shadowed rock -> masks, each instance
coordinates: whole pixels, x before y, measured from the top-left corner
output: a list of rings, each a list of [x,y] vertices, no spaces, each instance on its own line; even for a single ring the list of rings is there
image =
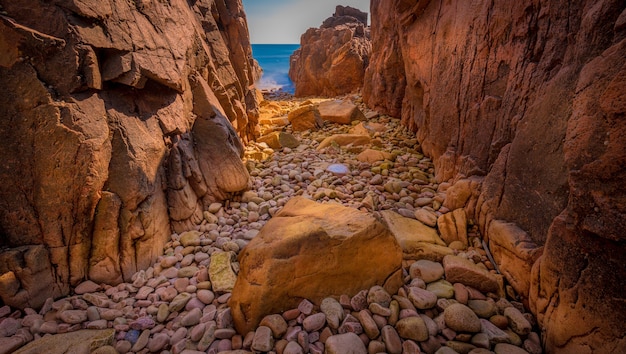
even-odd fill
[[[401,118],[406,126],[415,131],[421,148],[434,161],[437,181],[459,181],[464,185],[452,199],[443,205],[451,210],[465,208],[468,220],[473,220],[491,246],[494,258],[515,289],[537,316],[541,327],[545,329],[545,352],[561,353],[586,351],[601,352],[626,352],[626,342],[618,339],[626,337],[626,303],[621,278],[626,271],[626,263],[618,261],[626,250],[626,190],[622,181],[626,179],[626,122],[625,87],[626,9],[623,2],[612,0],[588,0],[572,3],[564,0],[542,3],[526,0],[511,4],[483,2],[474,4],[457,0],[444,3],[432,1],[381,0],[372,3],[372,57],[366,75],[362,97],[371,109]]]
[[[194,229],[203,219],[202,211],[206,205],[247,187],[248,174],[240,159],[243,149],[240,139],[250,139],[258,118],[257,99],[252,84],[259,75],[259,69],[252,57],[242,5],[239,0],[200,0],[189,3],[182,1],[144,3],[115,0],[101,2],[83,1],[31,2],[33,1],[0,1],[3,14],[0,19],[0,51],[8,54],[0,59],[0,86],[7,88],[0,95],[0,115],[8,121],[0,126],[0,181],[0,247],[10,249],[2,254],[0,297],[6,305],[39,308],[48,296],[59,297],[86,278],[110,284],[128,281],[136,271],[148,268],[161,252],[171,233]],[[33,253],[39,254],[35,265],[29,259]]]

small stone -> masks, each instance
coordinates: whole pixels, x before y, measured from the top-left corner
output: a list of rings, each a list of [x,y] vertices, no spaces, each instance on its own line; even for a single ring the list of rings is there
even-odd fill
[[[58,318],[64,322],[70,324],[78,324],[87,321],[88,317],[87,318],[87,313],[86,311],[78,310],[66,310],[64,311],[63,311],[58,314]]]
[[[235,253],[229,252],[216,252],[211,255],[210,267],[208,271],[210,280],[213,286],[213,290],[217,292],[230,292],[233,288],[237,277],[232,266],[232,260]]]
[[[304,319],[303,323],[303,327],[307,332],[311,332],[319,330],[324,327],[324,326],[326,322],[326,315],[323,313],[319,313],[308,316]]]
[[[453,330],[459,332],[465,332],[476,333],[481,331],[481,324],[480,320],[470,308],[462,304],[452,304],[444,310],[444,317],[446,325]]]
[[[481,327],[481,332],[487,335],[491,344],[504,343],[509,343],[510,341],[508,334],[494,325],[493,323],[484,319],[480,319]]]
[[[381,328],[381,337],[386,346],[387,352],[390,354],[402,354],[402,343],[400,337],[394,327],[388,325]]]
[[[74,291],[77,295],[81,295],[87,293],[93,293],[101,290],[101,286],[97,284],[90,280],[88,280],[79,284],[74,290]]]
[[[389,307],[389,303],[391,302],[391,296],[383,287],[379,286],[373,286],[369,291],[367,295],[367,304],[376,303],[381,305],[384,307]]]
[[[166,320],[170,313],[168,304],[164,303],[163,303],[159,305],[157,315],[157,321],[159,322],[163,322]]]
[[[314,304],[309,301],[305,299],[303,299],[298,306],[298,310],[302,313],[306,315],[310,315],[312,313],[314,306]]]
[[[407,317],[399,320],[395,327],[398,333],[402,338],[407,339],[411,339],[419,342],[427,340],[429,336],[429,332],[427,327],[421,317],[413,316],[415,317]]]
[[[269,315],[264,317],[261,321],[259,325],[269,327],[271,330],[274,338],[280,338],[286,333],[288,328],[288,324],[282,316],[277,314]]]
[[[428,309],[432,308],[436,305],[437,301],[437,295],[430,291],[416,287],[410,287],[409,290],[408,297],[412,304],[418,309]]]
[[[215,330],[215,338],[220,339],[229,339],[236,335],[236,331],[232,328],[219,328]]]
[[[377,303],[374,303],[370,304],[369,309],[373,314],[380,315],[380,316],[387,317],[391,315],[391,310],[388,308],[381,305]]]
[[[467,304],[468,302],[469,297],[469,293],[464,285],[460,283],[454,283],[453,286],[454,290],[454,294],[456,301],[463,304]]]
[[[272,337],[272,333],[270,328],[265,326],[259,326],[255,332],[253,341],[252,342],[252,349],[258,351],[263,352],[267,352],[273,349],[274,343],[274,338]]]
[[[210,323],[206,325],[206,328],[204,333],[197,345],[197,349],[202,351],[206,351],[215,340],[215,336],[216,326],[215,322],[210,322]]]
[[[154,328],[155,324],[154,320],[150,317],[144,316],[146,317],[141,317],[136,319],[130,324],[130,328],[138,330],[141,330]]]
[[[11,317],[7,317],[9,318],[2,319],[0,322],[0,337],[8,337],[13,336],[16,332],[17,334],[18,329],[22,327],[22,324],[18,320]]]
[[[199,268],[195,266],[187,266],[189,267],[184,267],[178,270],[177,275],[178,278],[189,278],[193,276],[198,272]]]
[[[208,305],[212,303],[215,298],[215,294],[212,291],[204,289],[203,289],[196,291],[196,295],[198,299],[199,300],[203,303]]]
[[[543,350],[541,345],[541,341],[538,334],[535,332],[531,332],[528,336],[528,338],[524,341],[523,346],[524,349],[531,354],[542,354]]]
[[[130,351],[133,344],[126,340],[120,340],[122,341],[118,341],[115,345],[115,349],[120,353],[124,354]]]
[[[446,342],[446,346],[454,350],[455,353],[468,353],[472,350],[477,348],[475,346],[469,343],[463,342],[459,340],[453,340]]]
[[[181,320],[181,325],[187,327],[193,326],[199,323],[202,316],[202,311],[198,308],[194,308],[185,315]]]
[[[182,233],[180,236],[180,242],[183,247],[192,246],[199,246],[201,242],[200,243],[200,239],[201,233],[198,231],[189,231]]]
[[[505,343],[500,343],[495,345],[494,350],[495,354],[529,354],[527,351],[517,346]]]
[[[350,170],[346,165],[342,164],[331,164],[326,168],[326,172],[327,171],[333,174],[333,175],[341,177],[350,174]]]
[[[326,321],[332,329],[337,329],[343,320],[344,314],[343,308],[339,302],[333,298],[326,298],[321,302],[320,307],[321,311],[326,315]]]
[[[287,343],[287,344],[283,350],[282,354],[304,354],[303,348],[296,342],[292,341]]]
[[[220,203],[211,203],[208,208],[208,212],[214,214],[218,213],[222,207],[222,204]]]
[[[447,282],[447,281],[442,279],[438,281],[427,284],[426,290],[432,292],[439,298],[443,298],[450,299],[454,297],[454,289],[451,283]]]
[[[514,307],[508,307],[504,309],[504,316],[508,318],[509,325],[513,331],[519,335],[524,336],[529,334],[532,330],[532,326],[530,323],[518,309]]]
[[[420,278],[424,280],[424,282],[428,283],[436,281],[442,278],[444,274],[444,268],[440,263],[422,259],[411,264],[409,271],[409,275],[413,278]]]
[[[462,251],[467,249],[467,245],[460,241],[456,240],[454,241],[453,241],[447,246],[453,250]]]
[[[377,340],[373,340],[369,342],[368,347],[368,353],[371,354],[382,353],[386,352],[386,348],[385,344],[381,341]],[[421,353],[418,351],[414,352],[412,353]]]
[[[476,333],[471,339],[471,344],[472,344],[477,347],[482,348],[489,349],[490,347],[490,343],[488,335],[484,333]]]
[[[106,346],[102,346],[92,351],[91,354],[119,354],[117,350],[112,346],[108,345],[104,345]]]
[[[378,337],[380,333],[379,329],[376,323],[370,314],[367,310],[362,310],[355,315],[359,320],[365,333],[370,339],[374,339]]]
[[[368,307],[367,294],[367,290],[363,290],[361,291],[351,298],[350,302],[351,308],[355,311],[360,311],[367,308]]]
[[[422,208],[418,208],[420,209],[415,210],[414,215],[417,220],[423,223],[428,226],[433,227],[435,227],[437,223],[437,214],[431,211]]]
[[[142,331],[137,340],[134,344],[131,349],[131,351],[137,352],[141,350],[147,346],[149,340],[150,334],[150,330],[146,330]]]
[[[169,341],[169,337],[167,334],[163,333],[158,333],[148,341],[148,343],[147,347],[150,352],[158,352],[162,350],[167,345]]]
[[[330,336],[326,341],[325,346],[325,354],[367,354],[367,350],[363,342],[359,337],[359,336],[353,333],[347,333]]]
[[[445,272],[446,280],[452,283],[458,282],[479,290],[485,292],[501,293],[501,283],[498,279],[498,276],[475,264],[471,261],[458,256],[448,255],[443,258],[443,264]],[[470,298],[472,298],[471,293],[470,294]]]
[[[467,305],[476,313],[478,317],[484,318],[488,319],[497,314],[497,307],[493,301],[483,300],[469,300]]]
[[[174,299],[173,298],[169,305],[169,312],[178,312],[184,308],[187,303],[191,298],[191,295],[188,293],[180,293],[182,294],[178,294]]]

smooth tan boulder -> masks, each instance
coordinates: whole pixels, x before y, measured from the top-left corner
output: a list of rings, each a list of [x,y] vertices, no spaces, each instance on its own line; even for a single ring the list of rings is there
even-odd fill
[[[323,125],[323,120],[321,119],[319,111],[315,105],[311,104],[302,106],[292,111],[288,115],[288,119],[291,124],[294,131],[315,130],[320,129]]]
[[[380,211],[383,221],[395,237],[402,250],[405,259],[426,259],[434,261],[441,261],[445,255],[453,254],[453,251],[447,247],[445,243],[439,236],[436,230],[423,224],[419,221],[405,217],[391,210]]]
[[[454,255],[451,255],[444,257],[443,262],[446,280],[451,283],[455,283],[459,282],[472,287],[485,293],[491,292],[500,295],[504,295],[502,276],[491,273],[485,268],[478,265],[467,259]]]
[[[342,100],[332,100],[321,102],[318,106],[321,118],[325,121],[341,124],[349,124],[353,121],[358,120],[365,120],[365,116],[356,105],[351,102]]]
[[[306,298],[318,304],[325,298],[345,294],[353,296],[363,289],[367,289],[375,285],[382,285],[390,293],[395,293],[402,283],[402,252],[392,233],[371,214],[334,204],[320,204],[302,197],[297,197],[290,200],[281,211],[264,226],[259,233],[239,255],[240,271],[229,303],[237,330],[242,334],[254,329],[265,315],[277,313],[296,307],[301,300]]]

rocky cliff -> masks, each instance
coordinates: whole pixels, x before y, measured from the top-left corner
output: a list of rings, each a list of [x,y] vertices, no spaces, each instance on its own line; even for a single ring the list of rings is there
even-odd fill
[[[363,96],[370,107],[402,118],[404,124],[416,131],[422,150],[435,159],[437,180],[457,182],[447,191],[449,207],[463,206],[480,228],[502,272],[516,291],[537,315],[544,334],[544,346],[549,353],[626,352],[626,296],[621,285],[626,266],[621,257],[626,251],[624,230],[626,226],[626,125],[624,118],[626,111],[626,11],[623,1],[519,1],[514,3],[491,1],[433,1],[373,0],[371,5],[373,53],[366,75]]]
[[[365,70],[368,66],[371,49],[369,30],[367,23],[367,14],[351,7],[337,6],[334,14],[323,22],[320,28],[310,28],[301,37],[301,47],[292,54],[289,75],[295,86],[295,95],[300,97],[305,96],[324,96],[331,97],[356,92],[362,87]]]
[[[248,139],[253,133],[258,115],[256,93],[250,86],[259,74],[259,67],[252,58],[245,15],[240,0],[156,1],[88,0],[20,1],[0,0],[0,114],[4,122],[0,127],[0,247],[0,295],[4,303],[18,307],[39,307],[47,297],[67,294],[72,286],[84,279],[113,284],[130,278],[137,270],[149,267],[161,252],[172,231],[192,229],[202,222],[204,206],[248,187],[248,174],[241,161],[242,149],[240,138]]]

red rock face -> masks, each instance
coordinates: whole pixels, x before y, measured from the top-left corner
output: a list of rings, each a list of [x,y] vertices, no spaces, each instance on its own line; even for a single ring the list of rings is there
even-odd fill
[[[355,9],[338,6],[335,14],[326,20],[319,29],[311,28],[301,36],[301,47],[292,54],[289,75],[295,86],[295,95],[300,97],[305,96],[322,96],[331,97],[356,92],[362,87],[364,74],[368,64],[371,50],[371,44],[369,38],[369,29],[366,24],[367,14]]]
[[[258,116],[256,94],[248,87],[259,75],[258,64],[252,59],[245,16],[240,0],[216,0],[152,2],[100,1],[2,1],[0,5],[4,15],[0,19],[0,50],[3,54],[0,62],[0,115],[3,120],[0,129],[0,246],[10,249],[0,254],[0,295],[4,303],[19,307],[39,307],[47,297],[68,294],[70,286],[86,278],[112,284],[129,279],[133,273],[152,265],[172,231],[191,229],[202,220],[203,206],[247,187],[248,175],[241,161],[242,147],[239,137],[246,139],[252,135]]]
[[[626,127],[624,98],[626,94],[626,14],[623,2],[613,0],[570,2],[561,1],[541,2],[536,1],[496,2],[372,0],[372,31],[373,53],[365,80],[364,99],[370,107],[401,117],[404,123],[415,131],[423,151],[436,161],[437,178],[441,181],[464,179],[465,185],[472,185],[471,196],[465,205],[468,216],[477,221],[496,258],[504,266],[503,273],[535,313],[545,331],[544,342],[547,352],[626,352],[625,334],[626,304],[621,279],[626,272],[626,265],[618,255],[625,253],[626,195],[624,184],[626,177]]]

